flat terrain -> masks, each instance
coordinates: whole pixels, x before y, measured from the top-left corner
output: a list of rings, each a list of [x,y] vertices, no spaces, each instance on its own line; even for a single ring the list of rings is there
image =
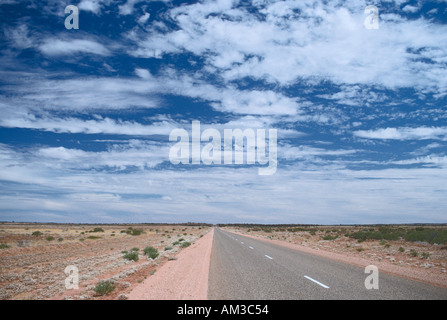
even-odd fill
[[[229,225],[216,228],[203,224],[171,225],[167,224],[89,225],[64,224],[0,223],[0,300],[65,299],[83,300],[144,299],[407,299],[446,299],[447,285],[447,226],[265,226]],[[366,276],[364,268],[369,265],[376,265],[379,271],[379,290],[366,290],[364,283]],[[79,289],[67,289],[65,268],[72,265],[78,269]]]
[[[403,299],[415,300],[424,299],[447,299],[447,289],[422,282],[381,272],[379,268],[378,289],[366,289],[365,280],[369,274],[365,274],[365,268],[291,248],[271,241],[264,241],[254,237],[249,237],[236,233],[216,229],[211,257],[208,294],[209,299],[230,299],[269,300],[338,299],[348,300],[359,299],[365,300],[376,299],[392,300]]]
[[[125,299],[129,292],[154,274],[169,259],[175,259],[178,253],[211,230],[210,226],[174,225],[73,225],[2,223],[0,227],[0,300],[12,299]],[[79,290],[65,288],[65,279],[69,276],[63,271],[70,265],[77,266],[79,273]],[[100,280],[112,280],[115,289],[107,295],[100,295],[94,290]],[[152,260],[143,251],[148,245],[158,250],[158,256]],[[130,257],[138,257],[138,261],[124,259],[126,253],[137,252]]]

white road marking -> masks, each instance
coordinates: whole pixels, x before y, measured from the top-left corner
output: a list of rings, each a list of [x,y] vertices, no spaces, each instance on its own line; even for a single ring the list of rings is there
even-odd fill
[[[329,289],[329,287],[316,280],[313,279],[307,276],[304,276],[305,278],[314,282],[315,283],[316,283],[321,286],[327,289],[328,287]]]
[[[250,249],[255,249],[251,246],[249,246]]]
[[[241,242],[241,244],[244,244],[244,242]]]
[[[273,258],[267,255],[264,256],[268,258],[270,259],[274,259]]]

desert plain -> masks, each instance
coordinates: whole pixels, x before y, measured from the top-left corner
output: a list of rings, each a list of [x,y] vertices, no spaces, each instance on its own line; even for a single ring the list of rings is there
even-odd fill
[[[11,223],[0,223],[0,300],[11,300],[71,299],[76,300],[127,299],[126,295],[134,288],[156,273],[159,267],[169,260],[175,260],[177,254],[211,230],[211,225],[202,224],[142,224],[110,225]],[[74,273],[66,268],[74,265],[77,270],[78,288],[74,287]]]
[[[209,255],[212,247],[213,225],[198,223],[174,224],[85,224],[24,223],[2,222],[0,226],[0,300],[116,300],[147,298],[147,288],[172,286],[168,288],[157,288],[164,294],[163,299],[169,299],[165,292],[174,292],[179,286],[172,283],[173,279],[183,277],[177,273],[185,272],[184,277],[202,277],[206,283]],[[224,230],[277,243],[284,246],[360,266],[375,265],[382,271],[447,288],[447,225],[351,225],[347,226],[245,225],[218,225]],[[190,269],[197,268],[197,259],[204,260],[198,273]],[[206,296],[206,289],[202,284],[200,293],[199,300]],[[73,287],[74,279],[73,267],[75,267],[77,287]],[[165,269],[159,272],[169,261],[171,271]],[[173,294],[176,300],[186,295]]]

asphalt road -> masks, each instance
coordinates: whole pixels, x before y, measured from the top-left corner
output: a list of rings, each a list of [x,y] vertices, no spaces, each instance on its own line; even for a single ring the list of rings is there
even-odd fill
[[[363,268],[321,257],[258,240],[238,235],[215,228],[213,246],[211,256],[208,289],[208,298],[212,300],[301,300],[310,299],[314,300],[329,299],[353,300],[357,299],[368,300],[396,300],[400,299],[411,300],[429,299],[434,300],[447,300],[447,289],[400,277],[390,275],[379,271],[378,278],[378,289],[366,289],[364,280],[369,276]]]

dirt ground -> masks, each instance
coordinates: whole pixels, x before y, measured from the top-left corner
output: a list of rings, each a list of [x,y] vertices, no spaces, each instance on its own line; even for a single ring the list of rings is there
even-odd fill
[[[97,225],[75,225],[0,223],[0,300],[72,299],[76,300],[127,299],[127,294],[134,288],[156,273],[157,269],[167,261],[176,259],[176,255],[187,246],[182,244],[189,242],[191,244],[211,230],[211,226],[201,225]],[[74,266],[78,269],[79,289],[66,289],[66,280],[75,274],[64,273],[67,266]],[[110,280],[114,287],[113,291],[105,295],[98,294],[94,289],[100,280]],[[149,246],[156,248],[159,254],[155,259],[149,258],[142,250]],[[132,252],[132,248],[138,254],[138,261],[123,258],[125,251]],[[72,285],[74,281],[68,280],[68,286]]]
[[[129,300],[207,300],[208,280],[210,262],[213,240],[213,229],[190,246],[182,250],[177,256],[177,260],[167,262],[152,276],[139,285],[128,294]]]
[[[376,265],[380,270],[390,273],[429,283],[447,288],[447,244],[431,244],[424,241],[386,240],[373,240],[369,239],[361,241],[345,235],[367,229],[369,228],[364,226],[322,226],[298,228],[278,227],[267,228],[236,226],[229,226],[222,229],[271,241],[296,249],[361,266]],[[399,226],[395,228],[414,228],[414,226]],[[447,226],[442,226],[443,231]]]

